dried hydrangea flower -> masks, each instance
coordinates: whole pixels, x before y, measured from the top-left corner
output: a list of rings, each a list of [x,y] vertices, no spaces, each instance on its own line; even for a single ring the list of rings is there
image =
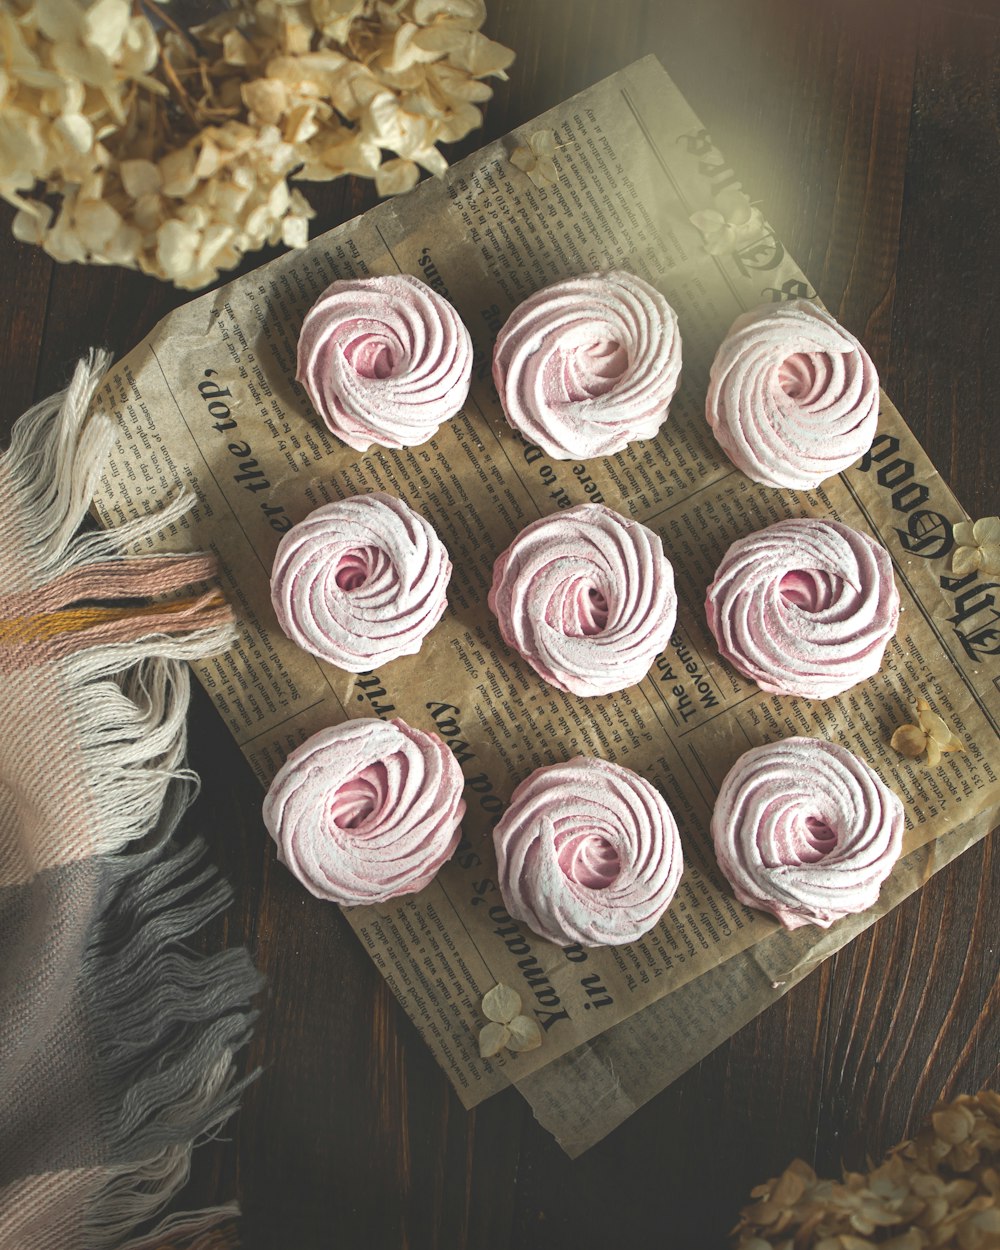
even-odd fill
[[[953,735],[943,718],[933,711],[929,703],[923,697],[916,700],[917,724],[907,724],[897,728],[890,741],[892,748],[905,757],[914,759],[927,752],[927,767],[937,767],[943,754],[965,751],[964,744]]]
[[[950,1104],[939,1104],[916,1138],[895,1148],[881,1164],[866,1173],[847,1173],[841,1182],[819,1178],[805,1162],[796,1159],[782,1175],[752,1190],[754,1201],[743,1210],[735,1230],[737,1250],[875,1250],[922,1250],[933,1247],[962,1250],[992,1250],[1000,1241],[1000,1096],[990,1090],[973,1097],[962,1095]]]
[[[739,244],[758,237],[764,224],[760,210],[754,206],[743,191],[736,189],[728,189],[716,197],[716,208],[698,211],[690,216],[690,221],[703,235],[705,251],[712,255],[721,255],[733,251]]]
[[[0,195],[17,209],[12,231],[19,240],[40,245],[57,260],[116,264],[136,268],[190,289],[202,287],[265,243],[304,246],[312,210],[288,179],[326,180],[349,174],[375,178],[380,195],[409,190],[423,170],[440,174],[447,166],[437,144],[460,139],[482,121],[479,106],[492,94],[483,77],[503,77],[514,53],[482,35],[484,0],[244,0],[188,32],[155,0],[11,1],[0,8]]]
[[[480,1055],[484,1058],[494,1057],[505,1048],[513,1052],[529,1051],[538,1047],[542,1044],[541,1028],[534,1019],[521,1013],[521,998],[514,989],[499,983],[483,997],[481,1009],[489,1022],[481,1031],[479,1039]]]
[[[966,520],[953,525],[953,534],[956,546],[952,559],[952,571],[959,577],[978,570],[991,575],[1000,573],[1000,517],[993,516],[980,519],[974,522]]]
[[[551,129],[541,129],[532,133],[525,144],[517,146],[510,154],[509,159],[512,164],[523,171],[536,186],[543,189],[547,186],[555,184],[558,177],[553,158],[558,145],[555,134]]]

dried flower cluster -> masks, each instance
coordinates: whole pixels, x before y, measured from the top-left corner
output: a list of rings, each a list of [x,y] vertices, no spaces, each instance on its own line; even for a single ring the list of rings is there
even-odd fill
[[[963,743],[953,735],[943,718],[932,710],[930,705],[923,697],[916,700],[917,723],[904,725],[896,729],[889,744],[900,754],[908,758],[917,758],[926,752],[928,767],[937,767],[943,754],[965,751]]]
[[[705,251],[714,256],[718,256],[733,252],[740,245],[759,237],[765,223],[762,213],[742,190],[731,188],[717,195],[715,208],[696,212],[690,216],[691,223],[699,230],[703,237]]]
[[[979,519],[974,522],[966,520],[953,525],[953,534],[956,546],[952,559],[952,571],[959,577],[975,571],[993,575],[1000,573],[1000,517],[993,516]]]
[[[977,1096],[961,1096],[949,1104],[939,1104],[916,1139],[894,1149],[883,1163],[868,1173],[847,1173],[841,1182],[820,1179],[801,1159],[792,1163],[781,1176],[751,1191],[756,1201],[743,1211],[736,1229],[738,1250],[892,1250],[923,1250],[930,1247],[954,1250],[995,1250],[1000,1244],[1000,1095],[989,1090]]]
[[[515,989],[499,983],[483,997],[482,1010],[488,1021],[480,1033],[479,1042],[481,1058],[491,1058],[506,1048],[514,1053],[538,1048],[542,1042],[541,1030],[536,1020],[521,1013],[521,1000]]]
[[[460,139],[482,120],[478,106],[492,94],[482,78],[503,75],[514,54],[482,34],[485,0],[243,0],[189,32],[176,25],[167,7],[145,0],[11,0],[0,8],[0,195],[18,209],[13,228],[19,240],[40,244],[56,260],[119,264],[166,278],[187,289],[199,288],[264,243],[305,244],[311,208],[287,179],[328,180],[350,173],[374,178],[380,195],[404,191],[416,182],[420,167],[439,174],[447,165],[436,144]]]

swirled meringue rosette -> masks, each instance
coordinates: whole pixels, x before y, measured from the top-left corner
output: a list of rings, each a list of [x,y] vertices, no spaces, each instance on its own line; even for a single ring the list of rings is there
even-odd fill
[[[836,521],[804,518],[781,521],[732,544],[720,564],[706,595],[706,617],[722,657],[766,692],[820,699],[833,697],[879,671],[886,645],[896,632],[901,604],[888,553],[874,539]]]
[[[400,500],[381,492],[347,498],[317,508],[283,536],[276,553],[271,573],[271,598],[280,627],[293,642],[319,658],[350,672],[361,672],[418,650],[425,636],[441,618],[447,604],[446,592],[452,568],[447,551],[430,524]]]
[[[648,781],[626,768],[595,758],[577,757],[565,763],[539,768],[515,789],[509,807],[494,830],[499,884],[507,912],[556,945],[619,945],[637,940],[657,923],[676,892],[684,868],[677,825],[666,802]]]
[[[401,721],[362,718],[319,731],[290,754],[270,785],[263,807],[265,825],[278,846],[278,858],[311,894],[347,906],[373,904],[420,890],[430,882],[457,847],[464,809],[462,772],[453,754],[435,734],[422,732]]]
[[[746,905],[771,912],[789,930],[811,922],[825,928],[841,917],[867,910],[876,903],[881,886],[900,854],[905,814],[899,799],[868,765],[839,745],[816,739],[796,737],[751,749],[739,758],[724,780],[712,815],[711,830],[717,859],[737,898]]]
[[[664,554],[660,538],[654,532],[600,504],[582,504],[529,524],[496,560],[488,600],[506,644],[516,649],[544,680],[562,690],[584,697],[614,693],[640,681],[669,640],[676,619],[677,603],[672,565]]]
[[[585,459],[617,453],[633,440],[653,438],[665,420],[680,377],[681,341],[675,312],[655,287],[626,271],[612,270],[562,280],[540,290],[516,307],[499,333],[494,349],[493,378],[509,424],[555,459]]]
[[[299,335],[296,378],[304,385],[313,406],[334,434],[361,453],[374,444],[388,448],[414,447],[433,437],[440,425],[460,411],[469,391],[473,353],[471,336],[453,306],[443,297],[417,278],[404,275],[338,280],[330,284],[306,315]]]
[[[766,486],[806,490],[850,466],[871,447],[878,420],[879,380],[873,363],[861,343],[820,306],[801,299],[755,309],[736,319],[712,362],[705,414],[717,440],[735,466],[753,480]]]

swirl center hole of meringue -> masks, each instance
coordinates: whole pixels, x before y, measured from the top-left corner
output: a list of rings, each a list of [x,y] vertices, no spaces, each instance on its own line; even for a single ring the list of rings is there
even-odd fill
[[[819,569],[796,569],[788,572],[782,576],[778,588],[781,599],[788,605],[813,613],[825,610],[837,597],[843,584],[839,577]]]
[[[387,775],[385,765],[379,762],[368,766],[340,786],[333,795],[330,802],[330,817],[337,828],[363,833],[367,824],[377,820],[386,797],[387,787]]]
[[[803,822],[803,844],[798,849],[797,859],[802,863],[813,863],[821,860],[837,847],[837,833],[821,815],[807,815]]]
[[[778,385],[789,398],[802,405],[809,403],[822,393],[829,373],[829,360],[823,353],[795,353],[782,361],[778,368]]]
[[[400,344],[384,332],[367,331],[359,333],[348,341],[344,349],[345,358],[353,370],[360,376],[368,379],[381,380],[393,375],[400,353]]]
[[[369,580],[377,551],[371,548],[356,548],[345,551],[340,556],[334,574],[334,581],[339,589],[350,593],[359,589]]]
[[[567,878],[586,888],[597,890],[603,890],[614,884],[621,870],[620,856],[610,841],[601,832],[586,830],[563,836],[561,841],[557,840],[557,855],[560,868]]]
[[[570,358],[570,367],[566,381],[568,397],[575,402],[606,395],[617,383],[629,368],[629,354],[627,348],[614,338],[603,338],[582,343]]]

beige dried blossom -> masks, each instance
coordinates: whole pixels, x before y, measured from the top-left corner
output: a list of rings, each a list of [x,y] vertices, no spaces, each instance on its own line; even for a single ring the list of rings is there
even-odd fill
[[[917,1137],[891,1151],[885,1161],[867,1173],[846,1173],[841,1182],[820,1179],[805,1162],[796,1159],[781,1176],[751,1191],[755,1201],[744,1209],[734,1232],[738,1250],[878,1250],[997,1250],[1000,1238],[1000,1096],[987,1090],[976,1097],[961,1096],[950,1104],[939,1104]]]
[[[482,1011],[488,1022],[480,1032],[479,1041],[481,1058],[492,1058],[505,1048],[513,1052],[533,1050],[542,1044],[542,1033],[537,1021],[521,1013],[521,1000],[515,989],[499,983],[483,997]]]
[[[0,8],[0,194],[18,210],[12,226],[17,239],[40,245],[55,259],[126,265],[193,289],[205,285],[264,243],[304,246],[312,210],[288,179],[327,180],[350,174],[374,178],[380,195],[409,190],[423,169],[439,175],[447,166],[437,144],[459,140],[481,121],[480,105],[492,94],[483,77],[503,77],[514,53],[482,35],[484,0],[234,0],[232,7],[189,32],[176,25],[167,7],[150,0],[12,0]]]
[[[509,161],[528,175],[529,179],[538,187],[542,189],[550,185],[554,185],[557,179],[557,173],[553,158],[558,145],[555,134],[551,129],[540,129],[530,135],[526,144],[517,146],[510,154]]]
[[[764,221],[760,210],[754,206],[742,190],[730,189],[716,196],[716,208],[696,212],[690,216],[690,222],[702,233],[705,251],[712,255],[721,255],[734,251],[738,245],[758,237],[763,227]]]
[[[979,519],[974,522],[966,520],[953,525],[953,533],[956,546],[952,559],[952,571],[959,577],[978,570],[988,574],[1000,574],[1000,517],[994,516]]]
[[[933,711],[929,703],[922,697],[916,700],[917,723],[904,725],[896,729],[890,741],[892,748],[905,757],[914,759],[927,752],[927,767],[937,767],[943,754],[965,751],[965,746],[951,731],[942,717]]]

